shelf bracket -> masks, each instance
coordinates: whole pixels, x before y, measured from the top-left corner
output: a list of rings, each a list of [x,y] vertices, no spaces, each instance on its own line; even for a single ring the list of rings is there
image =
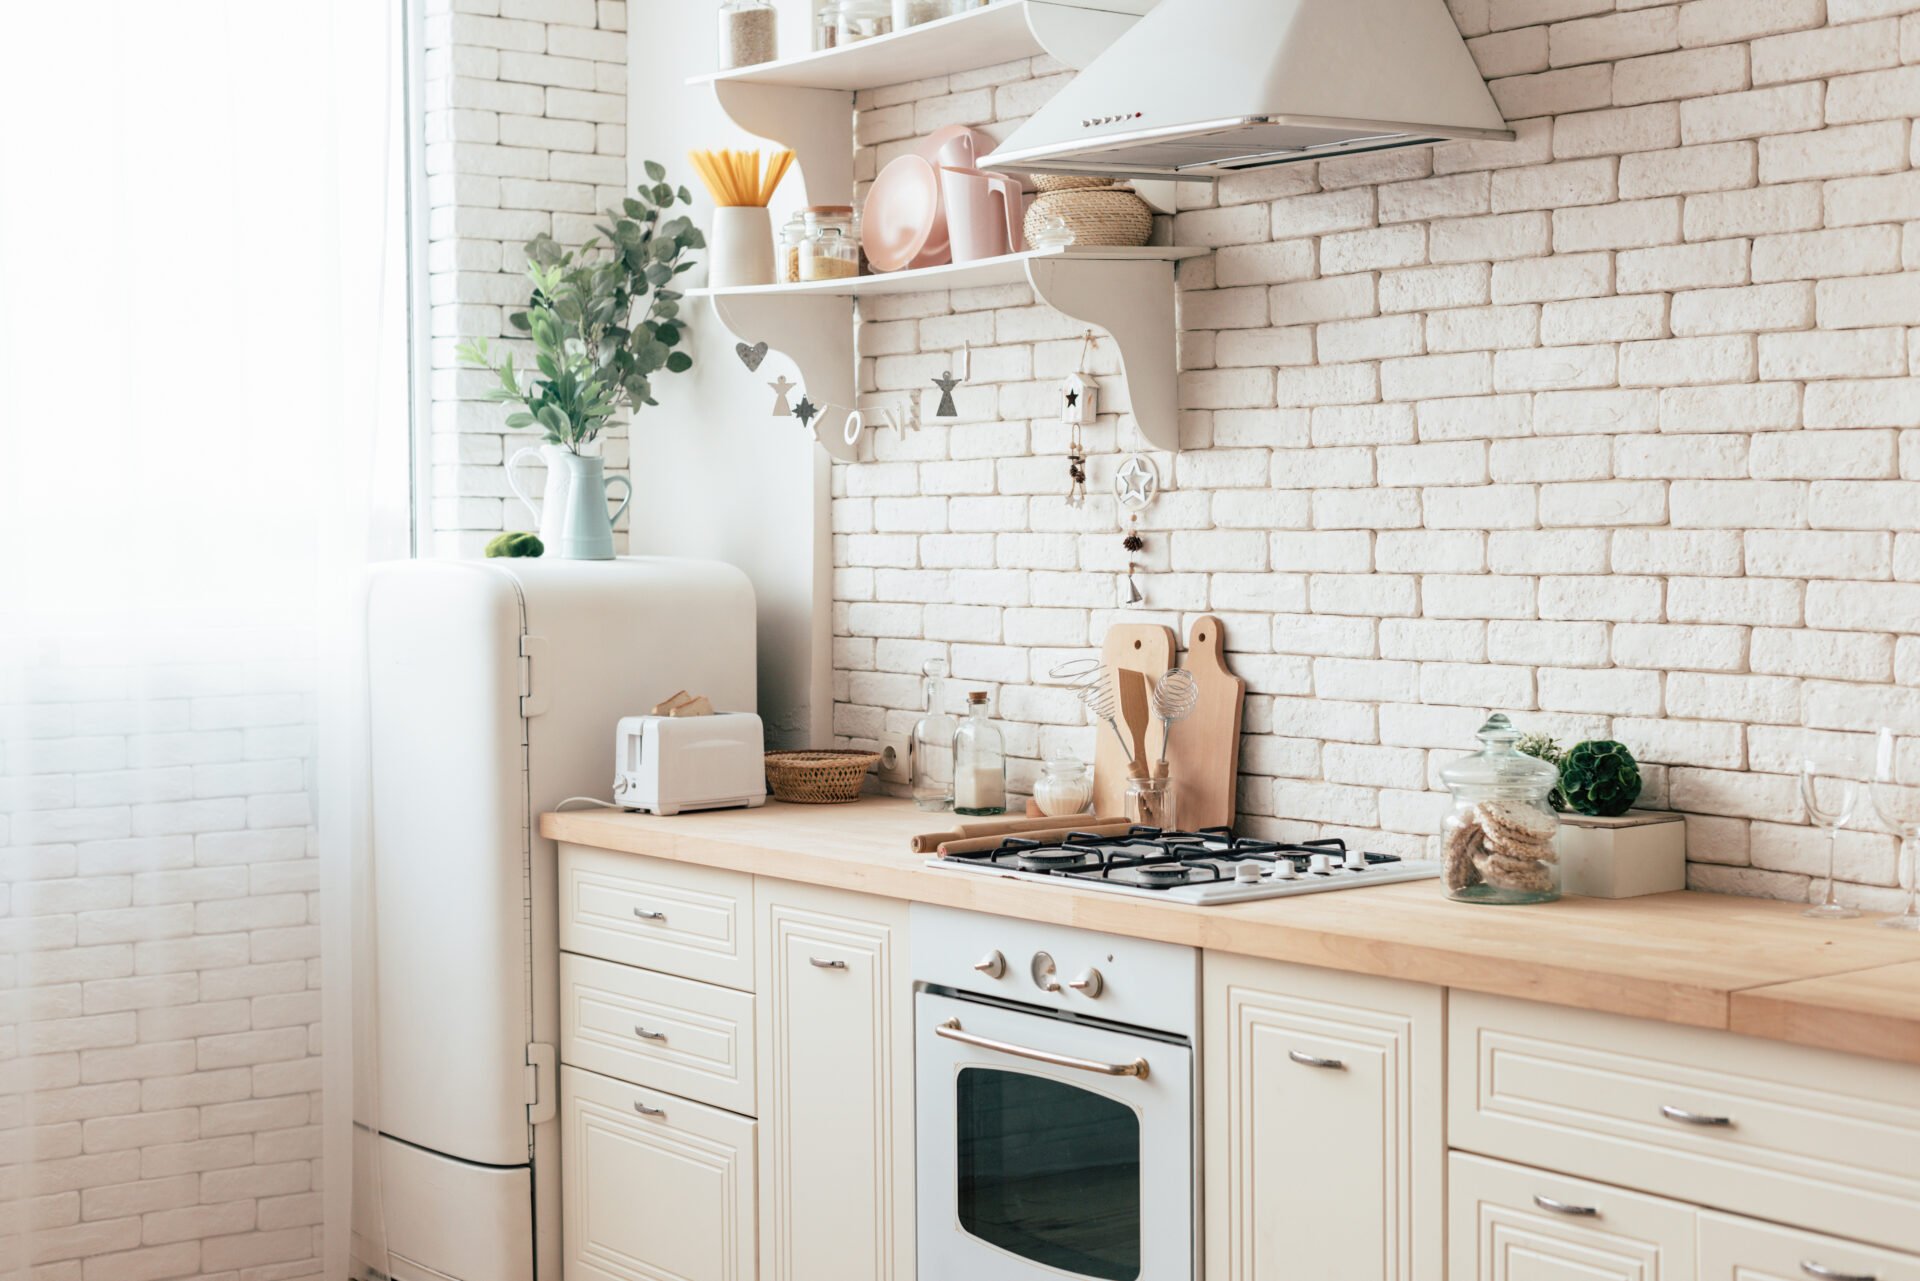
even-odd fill
[[[1105,330],[1118,346],[1131,409],[1142,435],[1154,448],[1176,452],[1180,447],[1174,284],[1174,263],[1162,261],[1079,261],[1063,258],[1035,258],[1025,264],[1029,281],[1038,298],[1070,317]]]
[[[793,150],[809,205],[850,203],[853,192],[853,93],[845,91],[719,80],[712,83],[720,106],[737,125],[754,135]]]
[[[715,316],[730,333],[748,343],[764,342],[796,363],[807,399],[822,409],[812,425],[817,440],[835,460],[856,461],[859,446],[846,444],[844,429],[849,407],[856,404],[853,300],[852,296],[817,294],[794,296],[756,295],[711,296]]]

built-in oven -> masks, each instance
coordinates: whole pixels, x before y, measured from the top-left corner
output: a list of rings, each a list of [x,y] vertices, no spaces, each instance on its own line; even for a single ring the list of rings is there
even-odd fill
[[[916,1119],[919,1281],[1188,1281],[1197,1276],[1195,1141],[1197,1121],[1193,1035],[1198,967],[1190,949],[931,908],[915,918]],[[1144,1016],[1168,1027],[1132,1022]]]

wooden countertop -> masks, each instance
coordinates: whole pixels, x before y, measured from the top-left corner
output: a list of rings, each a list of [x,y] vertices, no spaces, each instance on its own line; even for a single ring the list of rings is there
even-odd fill
[[[1274,959],[1748,1034],[1920,1064],[1920,934],[1880,929],[1873,918],[1835,922],[1806,919],[1795,904],[1688,892],[1619,900],[1569,898],[1547,905],[1506,909],[1451,902],[1434,880],[1208,907],[928,868],[907,846],[913,833],[941,828],[951,816],[922,814],[906,801],[871,798],[846,806],[787,805],[662,817],[602,810],[545,814],[539,828],[550,839],[885,896]]]

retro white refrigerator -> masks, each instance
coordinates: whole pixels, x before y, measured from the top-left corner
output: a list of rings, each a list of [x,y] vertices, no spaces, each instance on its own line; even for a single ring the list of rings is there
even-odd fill
[[[559,1026],[555,847],[537,834],[537,818],[568,796],[610,796],[616,722],[685,689],[708,695],[721,710],[756,710],[755,601],[744,573],[718,562],[625,557],[611,562],[516,560],[404,562],[374,570],[366,599],[371,751],[372,1008],[358,1020],[378,1044],[357,1066],[354,1248],[357,1264],[406,1281],[559,1281],[561,1274],[556,1052]]]

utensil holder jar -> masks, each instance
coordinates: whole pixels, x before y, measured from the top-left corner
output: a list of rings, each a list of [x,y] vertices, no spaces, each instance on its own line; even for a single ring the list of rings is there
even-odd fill
[[[709,262],[709,286],[717,288],[775,284],[775,260],[771,219],[766,207],[744,206],[723,206],[714,210]]]

